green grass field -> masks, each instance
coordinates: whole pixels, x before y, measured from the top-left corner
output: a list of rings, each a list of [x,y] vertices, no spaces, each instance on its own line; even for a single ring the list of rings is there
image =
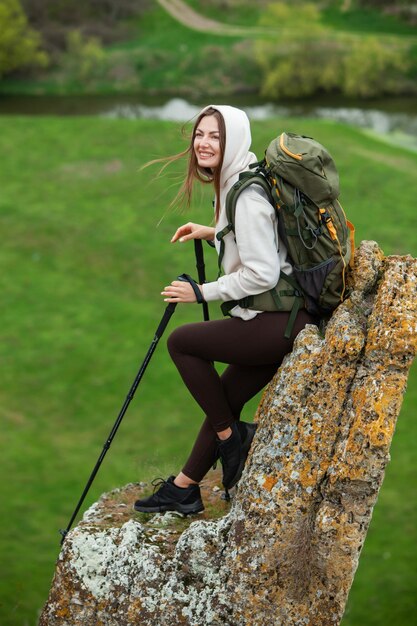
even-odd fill
[[[190,220],[204,222],[211,221],[210,188],[197,195],[195,205],[186,216],[166,209],[182,172],[177,166],[157,181],[152,180],[155,170],[137,171],[146,160],[175,152],[184,146],[176,123],[82,118],[1,118],[0,219],[1,230],[0,267],[2,322],[0,326],[1,392],[1,486],[2,522],[0,532],[1,577],[0,626],[34,626],[48,592],[60,543],[59,529],[65,527],[135,376],[164,309],[160,289],[184,270],[195,274],[192,246],[168,243],[177,224]],[[416,621],[417,561],[415,430],[414,408],[417,401],[417,368],[413,368],[392,448],[392,455],[342,626],[408,626]],[[323,142],[334,156],[341,172],[342,204],[357,228],[357,240],[376,239],[387,254],[417,254],[417,233],[415,211],[417,154],[393,147],[354,129],[333,123],[289,119],[253,123],[254,148],[260,155],[269,138],[281,129],[303,132]],[[151,479],[178,470],[200,425],[201,413],[184,388],[168,356],[163,338],[90,492],[86,507],[103,493],[132,481]],[[196,305],[179,307],[169,327],[202,317]],[[215,257],[206,250],[208,276],[215,277]],[[246,409],[250,418],[258,402],[255,398]],[[217,306],[211,306],[211,317],[220,316]]]

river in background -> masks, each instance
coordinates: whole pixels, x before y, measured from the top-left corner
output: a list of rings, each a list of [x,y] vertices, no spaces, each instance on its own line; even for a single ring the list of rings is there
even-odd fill
[[[278,103],[262,102],[253,96],[235,98],[228,97],[227,102],[244,109],[251,120],[263,120],[275,117],[303,117],[318,119],[329,119],[363,128],[380,135],[389,141],[417,151],[417,99],[404,98],[354,102],[339,98],[331,98],[307,100],[303,102],[288,102]],[[93,96],[12,96],[0,95],[0,115],[60,115],[64,116],[81,115],[94,115],[115,118],[134,119],[138,118],[168,120],[182,122],[192,119],[206,103],[192,102],[178,98],[164,99],[129,95]]]

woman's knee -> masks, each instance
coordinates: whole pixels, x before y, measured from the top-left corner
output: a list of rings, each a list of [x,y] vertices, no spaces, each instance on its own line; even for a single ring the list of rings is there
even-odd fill
[[[167,345],[169,353],[172,356],[178,353],[185,352],[188,338],[187,325],[184,325],[179,327],[172,331],[167,340]]]

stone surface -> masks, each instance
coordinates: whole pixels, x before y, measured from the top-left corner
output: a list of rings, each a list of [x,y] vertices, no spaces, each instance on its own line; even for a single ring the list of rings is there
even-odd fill
[[[299,626],[333,626],[340,623],[389,457],[389,450],[407,381],[408,371],[417,349],[417,260],[410,257],[385,257],[374,242],[363,242],[356,254],[351,296],[335,311],[323,337],[315,326],[306,327],[264,394],[256,416],[259,426],[243,475],[230,506],[220,499],[220,477],[214,473],[202,486],[208,513],[196,521],[184,520],[170,514],[147,516],[132,513],[131,504],[146,487],[136,484],[106,495],[86,513],[82,522],[67,537],[59,557],[50,596],[40,619],[40,626],[127,626],[134,625]]]

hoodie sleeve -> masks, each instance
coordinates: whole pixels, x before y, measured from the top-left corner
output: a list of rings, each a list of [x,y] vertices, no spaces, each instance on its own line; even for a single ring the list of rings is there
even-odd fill
[[[226,253],[229,257],[229,262],[232,266],[231,270],[216,281],[203,285],[203,296],[207,301],[220,300],[238,300],[249,295],[253,295],[272,289],[278,282],[280,271],[278,248],[277,223],[274,209],[271,205],[262,189],[255,185],[245,189],[239,197],[237,202],[235,218],[235,227],[236,243],[232,232],[228,234],[225,239]]]

